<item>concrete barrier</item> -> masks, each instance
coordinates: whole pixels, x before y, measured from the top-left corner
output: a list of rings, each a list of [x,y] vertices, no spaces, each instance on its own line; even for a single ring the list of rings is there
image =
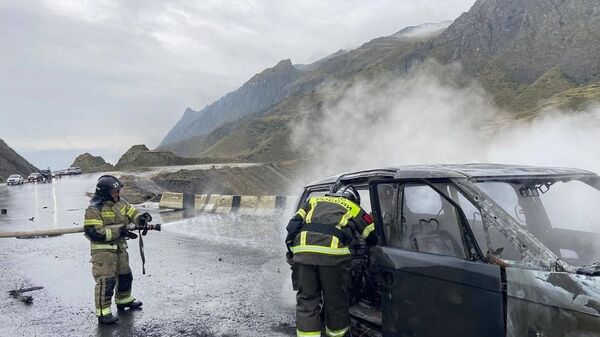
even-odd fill
[[[219,194],[210,194],[207,199],[207,201],[205,205],[201,208],[202,211],[207,212],[214,212],[216,209],[218,205],[221,195]]]
[[[184,197],[183,193],[164,192],[161,197],[159,204],[159,208],[167,208],[180,209],[184,209]]]
[[[297,196],[257,196],[247,195],[241,196],[233,195],[205,194],[193,195],[184,193],[164,192],[158,205],[160,208],[183,209],[193,209],[203,212],[211,212],[223,214],[232,213],[239,213],[243,215],[260,216],[268,216],[279,215],[285,211],[296,207],[297,200]]]
[[[207,194],[203,194],[201,195],[195,195],[195,197],[194,208],[197,209],[202,210],[208,202],[208,196]]]
[[[218,202],[217,206],[214,212],[223,214],[231,212],[233,204],[233,197],[235,196],[229,195],[221,195],[218,201]]]
[[[247,215],[254,215],[256,212],[258,208],[259,202],[259,197],[257,196],[241,196],[239,211],[240,214]]]

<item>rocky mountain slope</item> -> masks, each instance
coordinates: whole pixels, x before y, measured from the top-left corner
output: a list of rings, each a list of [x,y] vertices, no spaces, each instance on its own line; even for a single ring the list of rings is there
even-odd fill
[[[107,162],[100,156],[94,156],[89,153],[85,153],[80,155],[76,158],[71,166],[80,167],[83,173],[107,172],[115,170],[114,166]]]
[[[192,137],[193,132],[171,131],[180,135],[178,142],[162,147],[180,155],[199,157],[226,157],[257,161],[264,161],[302,157],[302,153],[290,147],[288,137],[293,126],[304,113],[318,113],[325,102],[314,90],[325,84],[335,90],[342,92],[358,79],[400,78],[428,60],[434,60],[442,65],[461,64],[465,75],[478,81],[502,109],[512,112],[515,118],[525,117],[530,118],[551,107],[583,110],[589,102],[600,100],[600,36],[600,2],[593,0],[478,0],[471,9],[452,22],[437,26],[410,27],[390,36],[375,39],[354,50],[338,52],[312,64],[301,66],[285,85],[286,94],[278,94],[279,100],[262,109],[247,110],[236,120],[227,119],[203,129]]]
[[[219,100],[199,111],[187,108],[182,118],[166,136],[161,145],[165,145],[196,136],[208,133],[220,124],[235,120],[252,112],[259,111],[268,107],[290,94],[291,90],[288,86],[299,77],[300,71],[292,65],[289,59],[280,62],[272,68],[267,69],[253,77],[240,88],[228,94]]]
[[[21,174],[25,178],[32,172],[37,171],[37,168],[30,163],[11,148],[0,138],[0,182],[3,184],[10,174]]]

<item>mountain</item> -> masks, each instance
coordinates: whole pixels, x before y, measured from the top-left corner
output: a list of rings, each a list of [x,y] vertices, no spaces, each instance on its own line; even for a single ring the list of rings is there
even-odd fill
[[[300,71],[292,65],[291,60],[282,60],[272,68],[267,69],[253,77],[240,88],[228,94],[222,98],[199,111],[187,108],[182,118],[167,135],[160,145],[165,145],[196,136],[208,133],[220,124],[235,120],[251,112],[259,111],[266,108],[290,94],[289,84],[293,82],[299,77]]]
[[[11,148],[0,138],[0,182],[5,182],[9,175],[14,174],[21,174],[25,178],[31,173],[39,170]]]
[[[80,167],[83,173],[106,172],[110,171],[114,171],[114,166],[108,163],[100,156],[94,156],[89,153],[85,153],[80,155],[76,158],[71,166],[74,167]]]
[[[134,145],[121,156],[115,167],[117,170],[132,169],[146,167],[169,166],[185,165],[206,164],[216,162],[238,162],[242,160],[237,160],[218,158],[190,158],[178,156],[171,152],[167,151],[151,151],[144,145]]]
[[[285,85],[286,95],[281,95],[268,106],[261,109],[248,109],[237,119],[215,124],[192,137],[189,132],[180,135],[178,141],[161,148],[182,155],[197,157],[225,157],[261,161],[296,158],[303,155],[290,147],[288,136],[302,114],[318,112],[325,102],[315,91],[324,85],[342,92],[357,79],[374,79],[403,77],[428,59],[443,65],[460,64],[465,75],[479,82],[503,109],[513,113],[515,118],[536,116],[548,108],[583,109],[589,101],[600,100],[600,36],[600,2],[593,0],[478,0],[471,9],[453,21],[406,28],[392,35],[374,39],[353,50],[341,50],[311,64],[296,67],[294,80]]]

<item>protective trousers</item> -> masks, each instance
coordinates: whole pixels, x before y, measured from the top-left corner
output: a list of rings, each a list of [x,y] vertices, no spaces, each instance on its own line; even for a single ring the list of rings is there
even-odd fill
[[[341,337],[346,335],[350,327],[349,309],[350,303],[349,292],[351,279],[350,270],[350,262],[346,261],[337,265],[329,266],[309,265],[296,263],[298,285],[296,313],[297,317],[297,337],[316,337],[321,336],[321,311],[324,311],[326,335],[332,337]]]
[[[116,287],[115,304],[126,304],[131,302],[135,299],[131,295],[131,290],[133,277],[129,265],[129,257],[126,251],[97,251],[92,253],[92,273],[96,282],[95,289],[95,304],[97,316],[105,316],[111,313],[111,302]]]

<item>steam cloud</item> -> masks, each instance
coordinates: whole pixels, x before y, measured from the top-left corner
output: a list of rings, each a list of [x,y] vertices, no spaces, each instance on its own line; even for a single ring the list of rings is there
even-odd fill
[[[428,62],[403,78],[372,80],[359,80],[344,90],[335,90],[330,87],[324,88],[319,92],[324,103],[320,112],[307,115],[292,135],[292,143],[312,156],[320,159],[313,171],[320,176],[354,170],[412,164],[484,162],[581,168],[600,172],[600,107],[592,107],[585,112],[550,111],[531,121],[517,121],[495,105],[492,99],[478,83],[465,77],[458,66],[442,66],[432,62]]]

